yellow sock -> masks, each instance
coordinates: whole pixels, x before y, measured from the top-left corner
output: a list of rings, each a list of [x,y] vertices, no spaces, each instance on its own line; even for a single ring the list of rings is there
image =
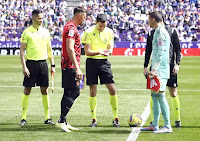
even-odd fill
[[[93,119],[97,120],[96,115],[97,101],[96,97],[89,97],[89,101],[90,111],[92,116],[92,120]]]
[[[110,103],[112,107],[113,113],[114,120],[116,118],[118,118],[118,100],[117,95],[110,95]]]
[[[150,98],[150,114],[151,122],[153,122],[153,101],[151,96]]]
[[[25,119],[26,121],[27,109],[29,101],[29,95],[27,95],[23,94],[22,97],[21,101],[22,111],[22,119]]]
[[[174,116],[174,120],[176,121],[180,121],[181,120],[180,117],[180,103],[178,95],[176,97],[172,97],[172,105]]]
[[[49,96],[47,95],[42,95],[42,100],[45,114],[45,120],[50,119],[49,110]]]

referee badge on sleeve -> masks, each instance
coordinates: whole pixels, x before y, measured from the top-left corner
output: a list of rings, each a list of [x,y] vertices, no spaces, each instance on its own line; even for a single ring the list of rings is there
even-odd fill
[[[74,35],[74,30],[69,30],[68,36],[73,37]]]
[[[157,39],[158,45],[159,46],[164,46],[165,44],[165,40],[164,39],[160,37],[160,38]]]

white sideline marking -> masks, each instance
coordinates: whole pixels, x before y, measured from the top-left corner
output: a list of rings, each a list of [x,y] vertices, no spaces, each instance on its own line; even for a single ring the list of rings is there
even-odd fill
[[[128,138],[127,137],[127,141],[136,141],[137,138],[140,132],[141,127],[142,128],[146,121],[150,113],[150,102],[149,102],[146,107],[144,111],[141,116],[142,120],[142,123],[140,127],[133,127],[133,128]]]
[[[146,91],[149,89],[115,89],[118,91],[130,91],[135,90],[142,91],[146,90]],[[0,86],[0,88],[21,88],[24,86]],[[200,90],[200,89],[190,90],[192,89],[178,89],[178,91],[191,91],[189,92],[194,91],[195,91],[199,92]],[[60,89],[64,89],[60,87],[55,87],[53,88]],[[97,89],[102,90],[107,90],[109,89],[105,89],[103,88],[104,89],[99,88]],[[34,88],[40,88],[38,86]],[[86,88],[87,90],[87,85]],[[49,88],[51,88],[50,86]]]

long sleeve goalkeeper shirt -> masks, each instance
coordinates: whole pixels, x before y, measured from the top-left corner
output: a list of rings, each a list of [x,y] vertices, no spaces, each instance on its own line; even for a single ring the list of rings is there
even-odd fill
[[[170,27],[166,27],[166,31],[167,30],[169,34],[171,39],[170,48],[169,57],[170,55],[169,62],[170,60],[170,65],[174,65],[175,63],[179,65],[180,64],[181,56],[181,48],[180,43],[177,32],[176,30]],[[151,30],[153,31],[149,32],[147,39],[146,50],[145,54],[145,58],[144,67],[148,67],[149,61],[150,61],[150,57],[152,52],[152,45],[153,37],[155,30]]]

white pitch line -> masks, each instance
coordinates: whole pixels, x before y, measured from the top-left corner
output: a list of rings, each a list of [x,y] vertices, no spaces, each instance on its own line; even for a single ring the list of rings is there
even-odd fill
[[[127,137],[127,141],[136,141],[137,138],[140,132],[141,127],[142,128],[146,121],[150,113],[150,102],[149,102],[146,107],[144,111],[141,116],[142,120],[142,123],[140,127],[133,127],[133,128],[128,138]]]

